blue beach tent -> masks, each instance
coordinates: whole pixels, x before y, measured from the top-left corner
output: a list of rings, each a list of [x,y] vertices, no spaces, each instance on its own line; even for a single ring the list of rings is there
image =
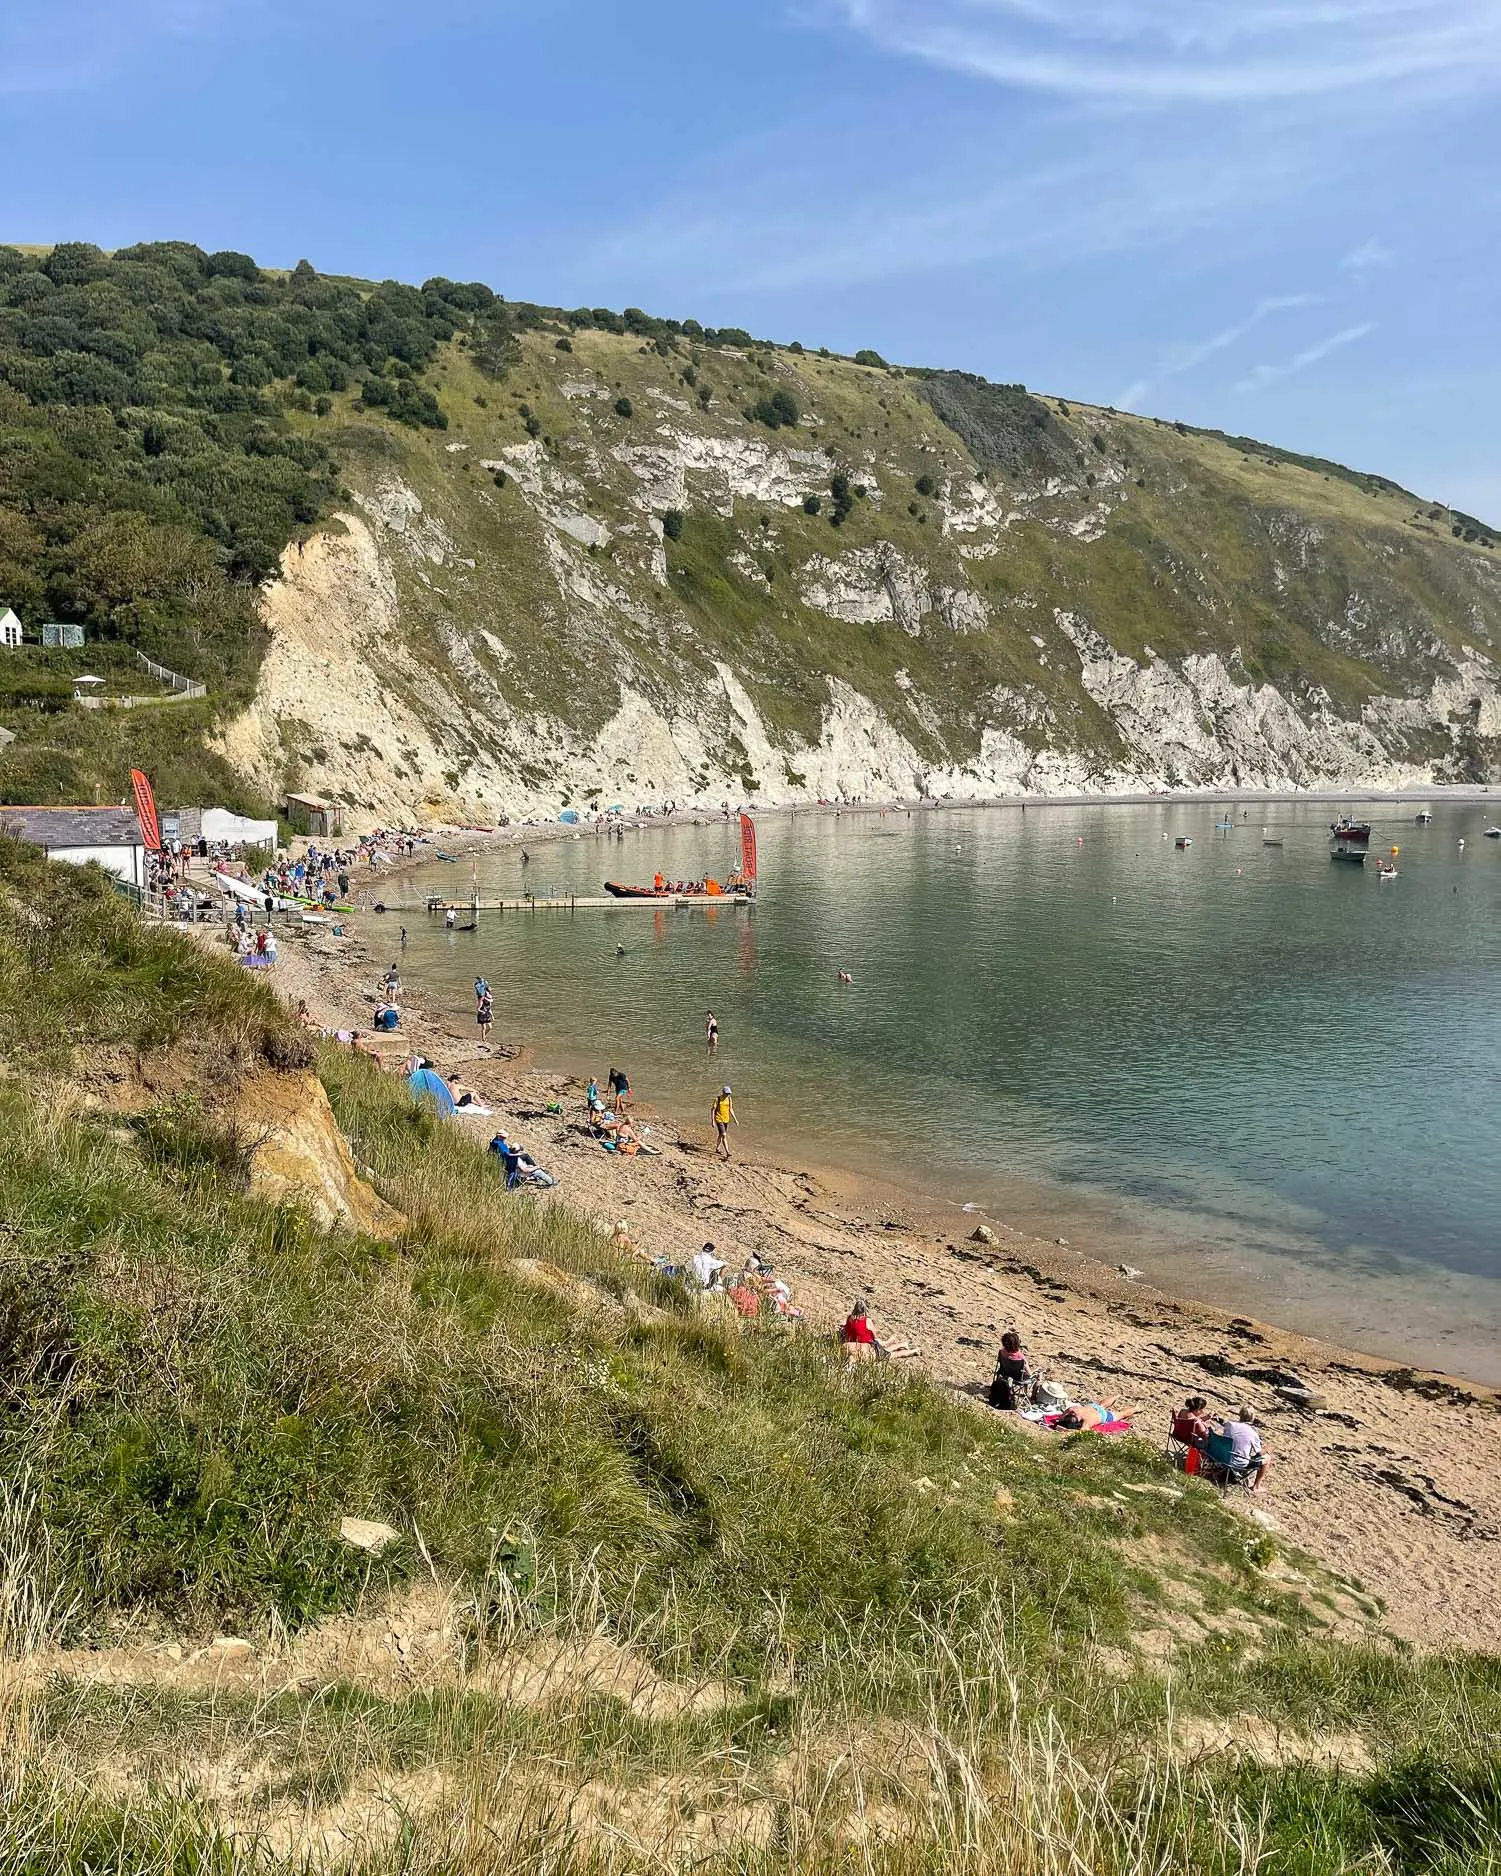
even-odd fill
[[[560,822],[569,825],[575,825],[579,823],[580,817],[577,810],[571,808],[567,808],[561,811],[558,818]]]
[[[443,1117],[451,1117],[455,1111],[455,1102],[451,1091],[441,1076],[430,1068],[425,1067],[415,1070],[407,1079],[407,1085],[415,1098],[431,1097]]]

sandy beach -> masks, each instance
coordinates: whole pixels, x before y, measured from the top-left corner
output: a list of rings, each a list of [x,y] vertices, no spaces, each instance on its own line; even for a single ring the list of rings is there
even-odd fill
[[[790,1283],[811,1329],[830,1328],[861,1295],[882,1334],[920,1345],[924,1370],[938,1383],[981,1402],[1002,1329],[1016,1326],[1035,1361],[1076,1398],[1114,1397],[1134,1409],[1140,1436],[1159,1444],[1173,1407],[1200,1392],[1219,1413],[1247,1400],[1260,1415],[1272,1466],[1262,1495],[1232,1495],[1242,1513],[1381,1599],[1392,1632],[1421,1645],[1487,1644],[1501,1628],[1501,1393],[1308,1339],[1289,1330],[1178,1299],[1090,1260],[1063,1242],[809,1162],[772,1144],[727,1165],[714,1160],[708,1118],[686,1122],[653,1111],[650,1088],[639,1088],[637,1113],[659,1153],[627,1160],[603,1152],[582,1128],[582,1083],[538,1061],[521,1038],[502,1035],[486,1050],[468,1018],[409,980],[403,992],[401,1034],[381,1041],[392,1068],[416,1049],[475,1089],[494,1116],[454,1121],[486,1140],[497,1127],[515,1132],[560,1182],[556,1198],[610,1226],[622,1220],[641,1249],[678,1260],[711,1239],[730,1264],[754,1251]],[[280,994],[330,1028],[367,1028],[372,991],[390,956],[390,934],[357,914],[342,941],[322,931],[285,942],[275,976]],[[513,827],[498,838],[533,841],[573,830]],[[494,834],[443,837],[445,851],[495,843]],[[1311,1404],[1294,1405],[1276,1390],[1291,1385],[1311,1390]]]

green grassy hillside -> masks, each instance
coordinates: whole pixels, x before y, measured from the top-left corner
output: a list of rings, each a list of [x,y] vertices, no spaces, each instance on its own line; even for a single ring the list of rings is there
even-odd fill
[[[1358,1868],[1454,1876],[1499,1868],[1501,1664],[1491,1655],[1414,1655],[1372,1625],[1373,1606],[1167,1469],[1148,1444],[1077,1437],[1045,1448],[892,1369],[842,1370],[823,1340],[720,1315],[614,1249],[583,1219],[505,1196],[478,1147],[436,1123],[365,1062],[329,1053],[320,1068],[358,1159],[410,1225],[390,1244],[333,1231],[249,1196],[232,1098],[237,1077],[304,1063],[308,1047],[261,988],[171,933],[143,931],[101,878],[47,865],[0,841],[1,1380],[0,1587],[6,1812],[0,1871],[263,1871],[345,1861],[361,1870],[879,1869],[1331,1876]],[[376,1556],[340,1540],[345,1516],[385,1521],[397,1536]],[[1261,1760],[1205,1747],[1220,1737],[1262,1743]],[[269,1682],[236,1669],[255,1650]]]
[[[1484,524],[1425,502],[1384,479],[1263,445],[945,372],[863,363],[645,315],[511,305],[482,285],[369,283],[260,270],[245,256],[158,242],[108,255],[79,243],[40,253],[0,248],[0,597],[33,625],[64,618],[208,684],[209,705],[188,715],[141,709],[126,723],[0,671],[0,725],[17,732],[0,768],[5,800],[118,797],[133,753],[155,767],[167,798],[207,793],[247,805],[294,781],[326,789],[366,816],[423,809],[477,816],[564,794],[761,792],[926,785],[992,792],[1040,757],[1039,781],[1415,775],[1478,779],[1494,773],[1501,554]],[[304,593],[301,547],[368,529],[375,570],[335,592]],[[269,667],[264,590],[282,564],[291,649]],[[379,677],[380,709],[347,713],[340,658]],[[840,742],[838,711],[855,708],[888,746],[874,757]],[[1298,716],[1266,728],[1265,686]]]

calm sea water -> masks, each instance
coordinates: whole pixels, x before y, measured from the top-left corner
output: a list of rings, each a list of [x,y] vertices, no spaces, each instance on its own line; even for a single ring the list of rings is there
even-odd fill
[[[478,934],[449,936],[409,910],[408,975],[464,1004],[477,969],[497,988],[498,1033],[539,1043],[544,1058],[601,1072],[623,1065],[640,1094],[673,1114],[703,1114],[721,1079],[733,1083],[746,1147],[775,1136],[820,1159],[885,1171],[934,1195],[982,1205],[1015,1222],[1067,1231],[1076,1247],[1132,1261],[1168,1284],[1384,1351],[1501,1378],[1501,846],[1481,837],[1494,809],[1441,806],[1427,829],[1405,808],[1373,809],[1372,859],[1364,870],[1330,864],[1326,806],[1160,805],[769,817],[760,827],[762,897],[754,912],[623,910],[483,918]],[[525,875],[514,852],[480,861],[480,893],[599,891],[605,875],[635,880],[726,870],[733,844],[726,828],[677,828],[537,846]],[[404,893],[468,895],[468,863],[427,868]],[[702,1017],[712,1005],[722,1025],[719,1058],[705,1060]],[[1379,883],[1375,857],[1395,844],[1400,878]]]

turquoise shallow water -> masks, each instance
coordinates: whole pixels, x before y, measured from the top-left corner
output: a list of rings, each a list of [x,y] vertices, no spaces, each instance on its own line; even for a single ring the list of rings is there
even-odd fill
[[[477,968],[496,986],[499,1029],[572,1066],[627,1067],[639,1092],[675,1114],[703,1111],[721,1077],[733,1082],[748,1146],[772,1134],[826,1160],[881,1169],[932,1194],[988,1206],[1021,1223],[1072,1219],[1071,1242],[1105,1256],[1124,1255],[1166,1282],[1387,1352],[1501,1376],[1501,842],[1482,839],[1486,807],[1440,807],[1426,829],[1404,808],[1373,808],[1372,860],[1364,870],[1329,863],[1326,807],[1257,804],[1245,810],[1178,804],[766,818],[760,829],[762,899],[753,912],[606,911],[484,918],[479,934],[447,936],[410,911],[407,972],[463,1001]],[[723,870],[732,845],[724,828],[678,828],[534,847],[527,887],[597,893],[605,875],[636,880]],[[480,861],[481,894],[521,890],[520,857],[509,851]],[[404,891],[468,893],[468,867],[432,866]],[[718,1063],[704,1059],[703,1013],[712,1004],[723,1028]],[[1399,879],[1378,883],[1374,856],[1398,844]]]

